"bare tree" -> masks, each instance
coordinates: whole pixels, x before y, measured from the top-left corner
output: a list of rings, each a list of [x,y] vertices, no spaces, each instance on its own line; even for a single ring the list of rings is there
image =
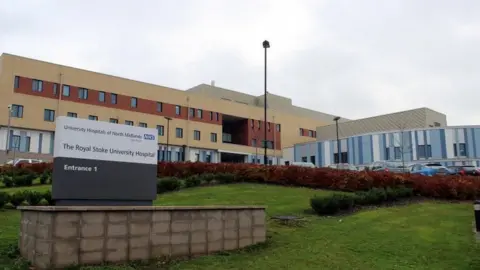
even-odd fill
[[[407,124],[405,119],[403,122],[400,122],[395,125],[397,126],[399,133],[399,138],[394,138],[396,143],[394,143],[394,159],[395,157],[395,145],[398,144],[399,149],[401,157],[402,165],[404,172],[405,170],[405,155],[411,153],[412,151],[412,147],[411,143],[409,143],[408,133],[404,132],[407,128]]]

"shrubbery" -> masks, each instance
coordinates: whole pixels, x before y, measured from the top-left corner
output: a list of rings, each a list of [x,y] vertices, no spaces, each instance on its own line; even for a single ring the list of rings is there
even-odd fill
[[[265,166],[254,164],[208,163],[175,162],[170,163],[159,162],[157,177],[174,177],[182,179],[186,179],[192,176],[199,175],[203,182],[208,183],[214,180],[220,183],[251,182],[296,186],[354,192],[359,191],[367,191],[373,188],[396,188],[405,186],[413,189],[414,193],[426,197],[449,199],[458,199],[462,200],[480,198],[480,180],[472,176],[442,176],[438,175],[431,177],[419,175],[397,174],[386,172],[377,172],[363,171],[359,172],[338,170],[326,168],[311,168],[292,166]],[[45,172],[51,172],[52,164],[48,163],[41,163],[21,166],[39,175]],[[195,180],[189,180],[189,186],[193,186],[199,181]],[[165,190],[161,186],[159,190]],[[168,185],[163,183],[159,186]]]
[[[333,215],[342,211],[351,210],[354,206],[377,205],[387,202],[391,202],[406,198],[413,196],[413,189],[405,187],[392,188],[388,187],[389,188],[373,188],[367,191],[363,191],[347,194],[334,194],[327,196],[318,196],[311,198],[310,203],[312,209],[319,215]]]
[[[18,191],[14,193],[10,194],[4,192],[0,192],[0,209],[6,207],[7,205],[11,205],[11,207],[15,207],[23,205],[29,205],[33,206],[42,205],[53,205],[53,202],[51,198],[51,191],[43,192],[34,191],[26,190]]]

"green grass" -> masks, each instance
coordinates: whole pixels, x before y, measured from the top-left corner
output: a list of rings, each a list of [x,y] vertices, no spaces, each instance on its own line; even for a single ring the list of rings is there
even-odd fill
[[[268,227],[269,243],[266,247],[252,251],[241,251],[221,255],[207,256],[172,264],[170,269],[223,269],[293,269],[297,270],[310,269],[441,269],[480,269],[480,260],[475,258],[480,252],[472,233],[473,210],[470,203],[428,202],[403,206],[362,211],[349,216],[325,218],[306,214],[305,210],[309,208],[310,196],[327,194],[331,192],[307,189],[249,184],[237,184],[211,187],[195,188],[158,196],[155,205],[239,205],[252,204],[267,205],[267,215],[292,214],[306,216],[307,221],[303,227],[285,227],[269,220]],[[19,213],[15,211],[5,211],[0,214],[0,249],[10,243],[16,243],[19,221]],[[129,269],[131,268],[91,267],[87,269]],[[2,261],[0,256],[0,270]]]

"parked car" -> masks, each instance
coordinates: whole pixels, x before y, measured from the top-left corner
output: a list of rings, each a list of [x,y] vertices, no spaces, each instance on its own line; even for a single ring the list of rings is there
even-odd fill
[[[407,172],[409,171],[408,167],[404,167],[402,163],[401,162],[385,161],[376,161],[369,166],[370,171],[376,171],[395,172]]]
[[[347,170],[358,171],[358,168],[355,166],[348,163],[340,163],[336,164],[331,164],[326,167],[334,169]]]
[[[291,162],[291,164],[289,165],[294,166],[307,167],[312,168],[316,168],[316,167],[313,163],[309,162]]]
[[[480,174],[480,168],[477,167],[472,165],[461,165],[459,166],[449,166],[448,168],[454,172],[454,174],[465,175],[479,176]]]
[[[43,161],[39,159],[32,159],[16,158],[18,159],[11,160],[6,162],[5,165],[10,165],[17,166],[23,164],[29,164],[42,163]]]
[[[439,163],[415,163],[417,164],[412,164],[409,166],[411,175],[412,174],[419,174],[428,176],[439,175],[452,175],[456,173]]]

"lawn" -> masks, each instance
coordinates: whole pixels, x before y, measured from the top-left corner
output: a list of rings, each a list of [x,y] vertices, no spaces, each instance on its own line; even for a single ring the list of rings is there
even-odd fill
[[[267,215],[292,214],[307,216],[307,221],[303,227],[283,227],[269,220],[268,233],[270,239],[267,247],[251,252],[244,251],[212,256],[207,256],[173,264],[169,269],[293,269],[297,270],[310,269],[480,269],[480,260],[475,258],[480,251],[475,242],[472,233],[473,210],[470,203],[429,202],[404,206],[362,211],[349,216],[325,218],[310,215],[305,213],[309,206],[309,198],[313,195],[329,194],[328,192],[308,189],[250,184],[235,184],[211,187],[194,188],[159,196],[154,204],[161,205],[230,205],[253,204],[268,205]],[[20,215],[15,211],[4,211],[0,216],[0,248],[16,242]],[[87,269],[127,269],[97,267]]]

